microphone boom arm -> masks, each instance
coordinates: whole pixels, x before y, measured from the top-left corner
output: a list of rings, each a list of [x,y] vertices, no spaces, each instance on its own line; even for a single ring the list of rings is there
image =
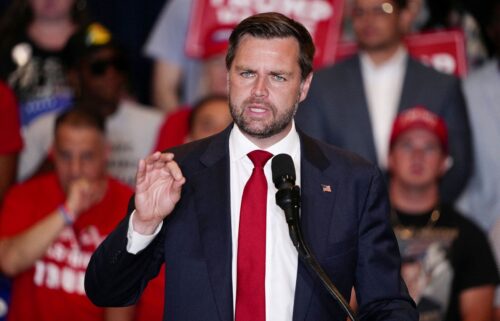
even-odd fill
[[[289,232],[291,239],[299,254],[300,258],[308,264],[318,277],[327,290],[340,305],[352,321],[358,321],[354,313],[345,299],[330,279],[313,254],[306,243],[303,237],[299,222],[300,196],[300,188],[296,185],[292,187],[278,189],[276,196],[276,202],[278,206],[284,210],[286,221],[289,227]]]

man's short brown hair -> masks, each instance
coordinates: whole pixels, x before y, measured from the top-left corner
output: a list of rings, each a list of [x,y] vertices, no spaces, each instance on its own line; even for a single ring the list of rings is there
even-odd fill
[[[54,129],[54,133],[58,132],[57,131],[63,124],[81,128],[91,128],[95,129],[101,133],[105,135],[105,120],[100,114],[93,110],[77,102],[72,108],[61,113],[56,119]]]
[[[301,71],[301,77],[303,80],[312,72],[315,47],[311,35],[302,24],[282,14],[274,12],[253,15],[245,19],[238,24],[233,31],[229,39],[229,46],[226,57],[226,66],[228,70],[230,69],[240,42],[245,35],[250,35],[254,37],[267,39],[292,37],[296,39],[299,45],[300,52],[298,61]]]

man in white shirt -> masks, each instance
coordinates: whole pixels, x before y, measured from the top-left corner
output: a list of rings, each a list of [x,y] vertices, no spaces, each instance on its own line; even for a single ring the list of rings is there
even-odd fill
[[[360,315],[371,320],[417,320],[415,308],[400,277],[397,245],[389,223],[387,197],[380,170],[356,156],[311,139],[295,128],[293,118],[299,102],[306,97],[312,77],[312,63],[314,48],[311,37],[302,25],[280,14],[268,13],[252,16],[242,21],[233,31],[226,60],[229,84],[230,110],[235,124],[220,134],[173,149],[168,153],[155,153],[140,161],[137,176],[136,194],[128,215],[93,256],[85,278],[87,294],[96,305],[115,306],[134,304],[150,278],[155,276],[162,264],[166,264],[165,320],[282,320],[346,320],[343,312],[304,263],[300,261],[288,234],[288,228],[282,211],[274,202],[275,187],[271,184],[271,162],[253,166],[252,153],[290,154],[295,164],[302,193],[301,222],[305,237],[321,263],[342,294],[347,297],[355,286]],[[249,220],[246,214],[249,183],[258,175],[265,181],[264,205],[265,222],[256,228],[240,222]],[[242,240],[251,228],[250,242],[264,240],[264,259],[252,261],[250,265],[253,270],[264,269],[264,279],[248,279],[240,264],[242,253],[250,245]],[[250,291],[256,295],[249,298],[239,294]],[[256,210],[250,214],[259,215],[261,210]],[[247,299],[257,304],[249,306]],[[250,193],[261,193],[257,188]]]
[[[459,80],[452,76],[443,74],[421,64],[409,56],[403,41],[404,33],[408,30],[412,15],[407,7],[407,0],[355,0],[353,4],[352,17],[353,26],[356,36],[359,53],[333,66],[325,68],[317,73],[313,82],[307,99],[300,106],[296,119],[298,124],[307,133],[314,137],[354,152],[379,165],[382,170],[387,170],[388,143],[391,125],[397,113],[414,106],[420,105],[425,106],[445,119],[450,132],[450,168],[441,183],[441,195],[444,201],[451,202],[457,197],[468,179],[471,169],[471,155],[470,130],[464,101]]]

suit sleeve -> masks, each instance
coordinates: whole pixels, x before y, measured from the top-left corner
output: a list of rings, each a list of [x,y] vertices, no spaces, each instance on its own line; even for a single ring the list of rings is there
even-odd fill
[[[442,108],[444,112],[443,116],[446,122],[448,129],[449,153],[453,160],[452,166],[445,175],[441,183],[441,201],[444,203],[453,203],[458,197],[466,185],[472,170],[472,163],[473,159],[472,154],[471,133],[469,120],[465,100],[461,88],[459,80],[455,79],[443,103],[447,105]]]
[[[128,214],[115,229],[100,245],[92,256],[86,271],[85,278],[85,290],[88,297],[95,305],[103,307],[128,306],[136,303],[140,297],[149,280],[155,277],[158,273],[163,262],[163,249],[162,244],[164,224],[160,232],[156,237],[146,248],[135,255],[127,252],[126,248],[127,244],[127,235],[129,219],[133,208],[133,196],[132,196]]]
[[[358,253],[355,287],[359,309],[359,316],[361,320],[399,320],[418,320],[418,314],[413,301],[410,297],[405,284],[400,275],[401,262],[397,242],[390,224],[387,193],[382,175],[379,170],[374,168],[374,171],[359,219],[358,242]]]

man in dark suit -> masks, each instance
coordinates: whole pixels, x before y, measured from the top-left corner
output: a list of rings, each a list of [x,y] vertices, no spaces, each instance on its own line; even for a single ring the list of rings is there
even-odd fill
[[[441,183],[441,195],[444,201],[451,202],[457,198],[466,183],[471,171],[471,141],[469,124],[464,100],[459,81],[456,77],[444,74],[422,64],[409,56],[402,40],[411,18],[406,0],[355,0],[353,5],[352,22],[359,50],[358,54],[330,67],[316,73],[308,98],[301,104],[296,117],[297,124],[308,134],[319,139],[354,152],[379,165],[382,170],[387,170],[388,143],[391,125],[396,114],[408,108],[419,105],[425,106],[445,119],[450,132],[450,167]]]
[[[226,59],[229,84],[230,110],[235,123],[220,134],[172,149],[166,153],[156,153],[141,161],[138,168],[136,192],[127,216],[93,255],[85,279],[87,294],[95,304],[105,306],[121,306],[135,303],[150,279],[156,275],[162,264],[166,264],[165,320],[214,320],[235,321],[345,320],[344,314],[309,268],[299,258],[288,235],[288,228],[282,211],[274,202],[275,187],[271,183],[270,162],[258,165],[253,155],[290,154],[297,168],[297,180],[302,190],[301,222],[305,238],[327,273],[344,296],[348,297],[355,287],[361,320],[418,320],[415,307],[400,276],[400,260],[396,242],[389,223],[387,197],[380,170],[356,156],[312,139],[295,128],[293,117],[299,102],[306,97],[312,77],[312,63],[314,48],[311,37],[302,25],[276,12],[252,16],[242,21],[233,31]],[[249,204],[248,200],[263,191],[264,199]],[[248,186],[258,181],[266,186],[254,189]],[[264,222],[258,220],[263,209]]]

